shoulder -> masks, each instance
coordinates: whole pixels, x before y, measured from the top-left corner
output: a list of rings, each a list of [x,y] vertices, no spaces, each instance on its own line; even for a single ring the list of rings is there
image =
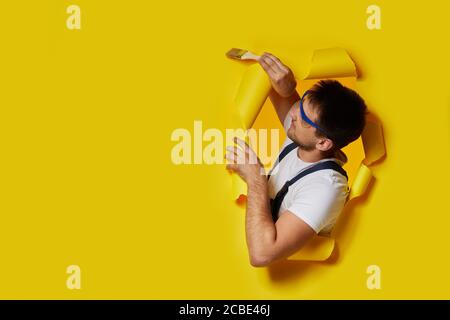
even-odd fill
[[[325,170],[312,173],[300,184],[295,185],[286,204],[286,208],[304,221],[314,229],[318,233],[333,220],[343,207],[347,198],[348,192],[346,180],[339,177],[340,173],[335,173],[331,170]]]
[[[322,197],[336,197],[346,195],[348,191],[348,183],[346,178],[342,174],[331,169],[327,169],[315,172],[303,178],[305,183],[298,184],[294,191],[300,196],[304,196],[306,192],[307,193],[316,195],[320,195]]]

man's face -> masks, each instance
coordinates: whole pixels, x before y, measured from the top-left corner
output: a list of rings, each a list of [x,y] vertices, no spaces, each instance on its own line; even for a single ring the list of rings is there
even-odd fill
[[[316,129],[304,121],[301,116],[299,106],[299,102],[296,102],[294,106],[292,106],[289,112],[292,118],[292,121],[289,128],[288,127],[287,136],[293,141],[302,149],[306,151],[311,151],[316,149],[316,145],[319,139],[316,137],[315,132]],[[307,96],[303,99],[303,109],[307,117],[317,124],[317,115],[314,111],[311,105]]]

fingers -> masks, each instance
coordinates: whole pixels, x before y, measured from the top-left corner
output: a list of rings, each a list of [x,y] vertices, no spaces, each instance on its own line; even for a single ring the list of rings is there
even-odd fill
[[[289,96],[292,92],[293,88],[295,91],[296,82],[291,70],[286,66],[276,57],[268,53],[264,53],[261,57],[259,61],[261,65],[265,70],[269,76],[272,84],[277,93],[284,97]]]
[[[236,147],[229,146],[225,149],[227,150],[226,156],[225,156],[227,160],[234,164],[241,164],[245,163],[245,157],[243,153],[240,149]]]
[[[276,63],[270,58],[265,54],[263,54],[260,59],[259,61],[260,63],[267,72],[268,72],[270,76],[271,74],[275,76],[275,75],[279,74],[280,70],[280,69]]]
[[[239,146],[227,146],[226,149],[227,152],[225,158],[232,163],[237,164],[256,164],[260,162],[256,154],[245,141],[239,138],[235,137],[233,141]]]
[[[227,146],[226,149],[227,150],[226,159],[232,162],[233,163],[242,164],[246,163],[246,158],[247,152],[245,146],[245,142],[242,140],[236,137],[232,140],[239,145],[239,147],[235,146]]]
[[[247,143],[243,140],[237,137],[235,137],[234,140],[242,149],[243,150],[247,153],[248,153],[250,148]]]
[[[277,74],[276,70],[273,69],[271,65],[272,64],[273,64],[270,59],[269,59],[263,55],[263,56],[260,57],[259,61],[258,61],[263,68],[267,73],[271,79],[275,78]]]
[[[227,152],[231,154],[232,155],[238,156],[236,155],[238,155],[237,150],[237,148],[233,146],[227,146],[226,148]]]
[[[283,73],[287,73],[289,72],[289,68],[282,63],[278,58],[271,54],[265,52],[262,56],[265,62],[276,72]]]

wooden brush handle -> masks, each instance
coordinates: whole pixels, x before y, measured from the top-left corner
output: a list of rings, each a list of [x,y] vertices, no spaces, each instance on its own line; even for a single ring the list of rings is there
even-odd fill
[[[260,56],[257,55],[249,51],[247,52],[241,56],[241,60],[254,60],[258,61],[260,57]]]

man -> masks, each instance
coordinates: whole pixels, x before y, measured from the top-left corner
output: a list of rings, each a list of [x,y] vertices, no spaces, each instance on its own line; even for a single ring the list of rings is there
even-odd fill
[[[275,261],[290,256],[301,248],[315,234],[330,233],[346,201],[348,193],[348,187],[346,174],[341,167],[348,159],[340,149],[357,139],[363,131],[367,109],[364,100],[354,91],[333,80],[324,80],[317,83],[301,98],[296,91],[296,80],[291,70],[272,54],[264,53],[258,61],[270,78],[272,87],[269,97],[286,132],[287,137],[282,147],[279,159],[269,177],[260,173],[265,171],[254,151],[241,139],[235,138],[238,147],[227,147],[226,157],[229,162],[227,169],[238,173],[248,185],[246,216],[246,238],[251,266],[259,267],[266,266]],[[292,181],[298,175],[300,179],[281,190],[288,180]],[[303,176],[298,173],[307,170],[312,172]],[[324,167],[313,172],[309,168]]]

